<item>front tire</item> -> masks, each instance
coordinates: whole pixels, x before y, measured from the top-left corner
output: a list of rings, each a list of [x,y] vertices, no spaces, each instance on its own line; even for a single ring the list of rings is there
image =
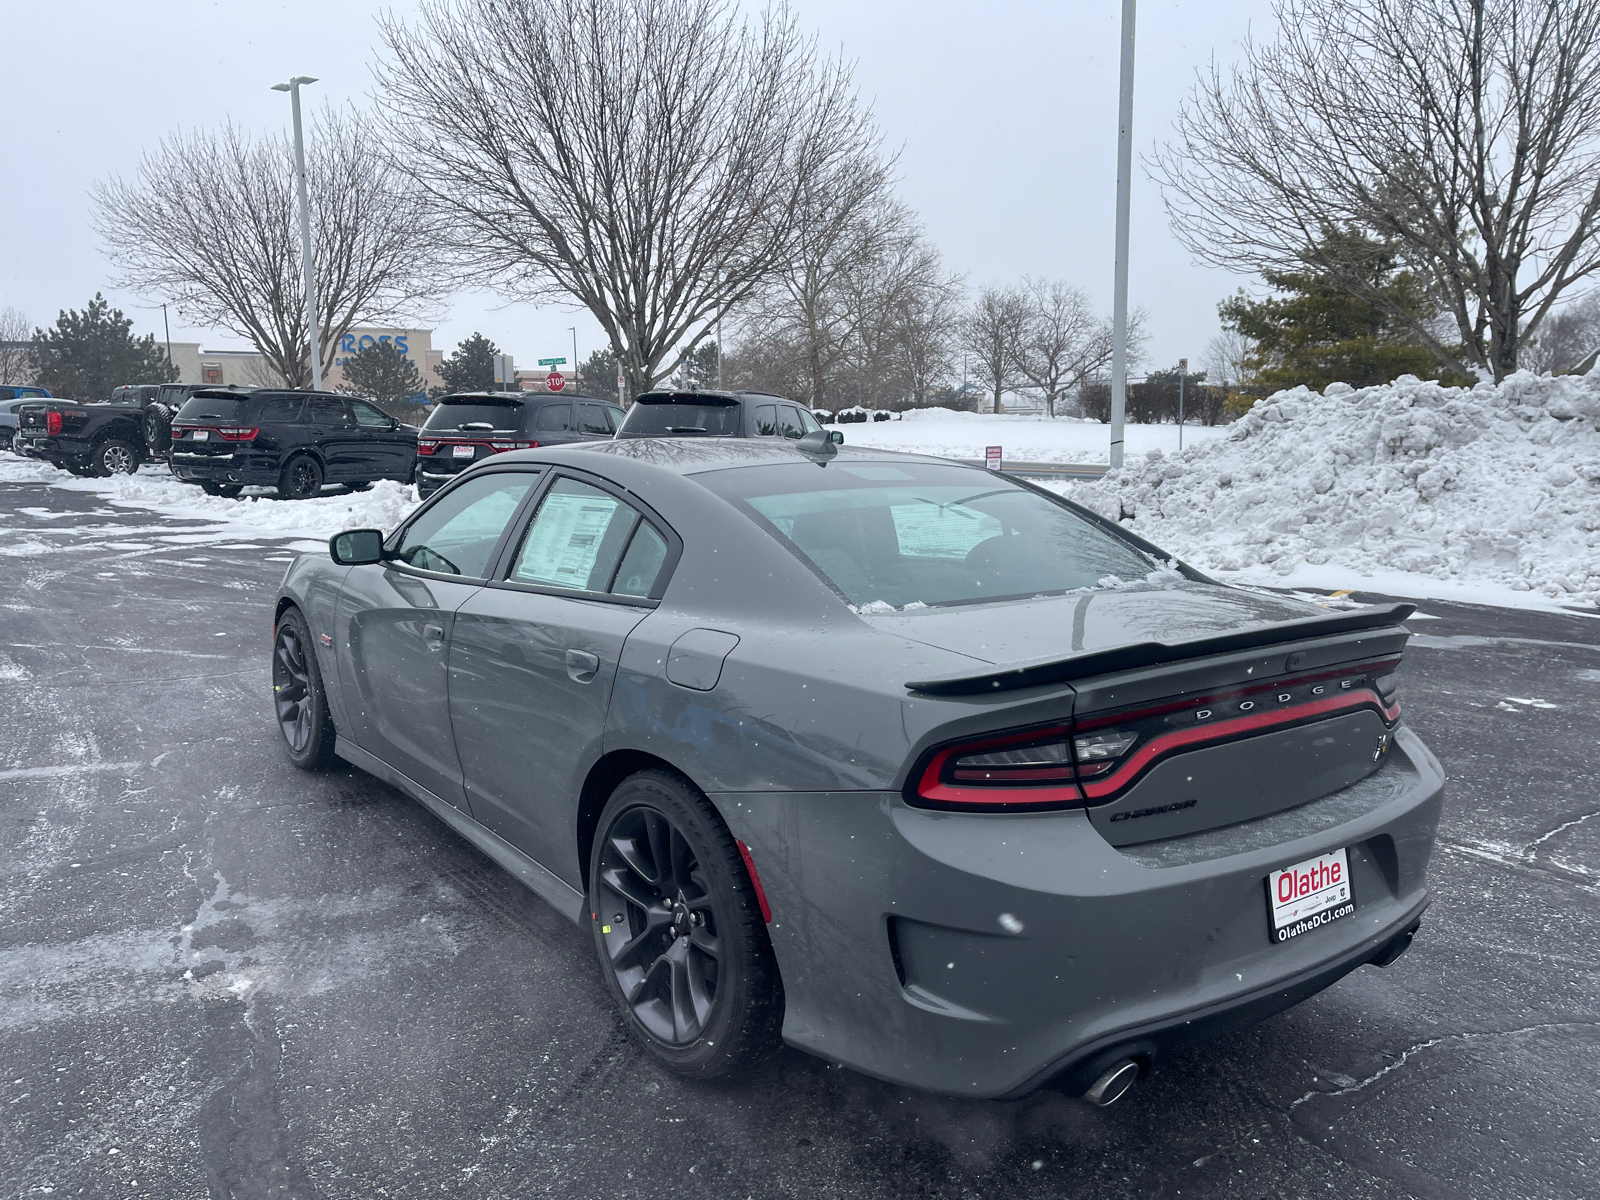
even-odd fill
[[[291,457],[282,470],[278,487],[280,496],[287,499],[302,499],[314,497],[320,493],[323,483],[323,472],[319,463],[308,455],[301,454]]]
[[[601,814],[590,863],[589,900],[595,943],[609,990],[631,1032],[657,1062],[676,1073],[698,1080],[743,1074],[778,1048],[784,1006],[782,985],[758,899],[734,839],[706,797],[679,776],[652,769],[630,776],[617,787]]]
[[[284,612],[275,630],[272,660],[273,698],[275,714],[290,760],[300,769],[311,770],[327,767],[333,763],[336,734],[308,625],[299,609],[292,607]]]
[[[102,476],[121,474],[131,475],[137,472],[140,460],[139,452],[129,443],[112,437],[95,448],[91,456],[91,463],[96,473]]]
[[[242,485],[232,484],[221,484],[214,481],[206,480],[201,482],[201,487],[206,494],[225,498],[236,498],[242,493]]]

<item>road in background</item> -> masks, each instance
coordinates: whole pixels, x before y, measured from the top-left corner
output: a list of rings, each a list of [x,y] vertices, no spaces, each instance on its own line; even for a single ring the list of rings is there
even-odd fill
[[[611,1007],[588,938],[416,804],[353,769],[307,776],[286,762],[268,705],[271,598],[289,555],[279,542],[109,507],[88,493],[0,484],[0,793],[6,867],[0,891],[0,1193],[22,1197],[601,1197],[1116,1197],[1563,1198],[1594,1194],[1600,1103],[1600,800],[1597,796],[1600,620],[1425,602],[1400,680],[1406,717],[1443,760],[1451,780],[1429,911],[1413,950],[1387,971],[1366,967],[1295,1010],[1165,1059],[1119,1106],[1103,1111],[1046,1091],[1012,1103],[976,1103],[907,1091],[787,1050],[749,1083],[694,1086],[653,1067],[629,1041]]]

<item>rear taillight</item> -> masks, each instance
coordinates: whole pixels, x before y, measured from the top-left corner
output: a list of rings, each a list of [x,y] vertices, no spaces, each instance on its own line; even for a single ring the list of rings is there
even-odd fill
[[[259,432],[258,427],[219,427],[218,432],[224,440],[239,442],[254,440]]]
[[[490,443],[491,451],[495,453],[537,447],[537,442],[519,441],[497,441]]]
[[[1319,720],[1363,708],[1375,709],[1392,730],[1401,715],[1394,672],[1398,659],[1180,697],[1138,707],[1091,713],[1074,722],[956,742],[933,751],[917,774],[912,803],[971,811],[1063,808],[1110,801],[1160,760],[1187,750]]]
[[[46,435],[53,436],[61,434],[63,425],[62,413],[53,410],[46,413]]]
[[[432,441],[419,441],[417,445],[417,453],[420,455],[430,455],[434,454],[437,447],[437,443]]]
[[[930,757],[919,776],[915,793],[921,800],[943,807],[954,807],[973,810],[1070,807],[1084,802],[1070,746],[1071,726],[1061,725],[959,743],[939,749]]]

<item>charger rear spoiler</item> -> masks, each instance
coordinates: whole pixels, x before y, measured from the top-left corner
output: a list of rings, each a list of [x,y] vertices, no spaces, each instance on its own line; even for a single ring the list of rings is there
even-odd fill
[[[1035,687],[1218,654],[1400,624],[1416,610],[1415,604],[1393,603],[1337,613],[1323,614],[1266,624],[1228,633],[1172,643],[1142,642],[1072,656],[996,667],[986,672],[905,683],[907,690],[927,695],[967,695]]]

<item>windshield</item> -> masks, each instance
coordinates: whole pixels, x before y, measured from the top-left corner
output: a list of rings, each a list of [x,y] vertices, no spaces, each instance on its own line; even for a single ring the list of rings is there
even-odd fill
[[[671,400],[648,400],[641,397],[629,412],[624,422],[623,431],[630,436],[709,436],[738,437],[740,432],[740,408],[737,401],[715,401],[709,398],[694,402]]]
[[[477,401],[469,403],[454,403],[444,402],[436,405],[423,426],[427,431],[463,431],[469,432],[513,431],[517,430],[522,404],[516,401],[499,403]]]
[[[1050,594],[1145,578],[1158,564],[1066,506],[1004,478],[966,468],[928,464],[833,463],[822,469],[810,464],[745,467],[698,474],[692,478],[743,509],[857,607],[949,606]]]
[[[211,395],[202,393],[189,397],[175,415],[174,421],[211,421],[236,422],[242,419],[244,406],[247,398],[243,396]]]

